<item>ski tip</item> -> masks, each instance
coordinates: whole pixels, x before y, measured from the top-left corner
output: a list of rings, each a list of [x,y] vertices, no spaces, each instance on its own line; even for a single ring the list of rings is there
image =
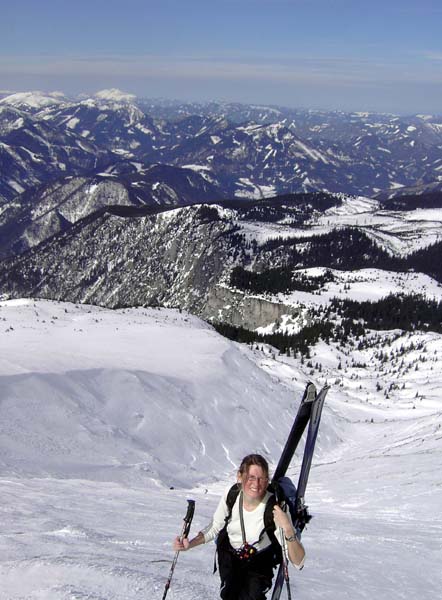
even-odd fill
[[[316,387],[313,382],[308,382],[305,390],[304,395],[303,401],[309,403],[307,402],[312,402],[315,400],[317,392],[316,391]]]

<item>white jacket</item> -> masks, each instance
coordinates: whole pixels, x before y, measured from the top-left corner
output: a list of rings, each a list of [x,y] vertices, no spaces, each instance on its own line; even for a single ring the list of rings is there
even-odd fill
[[[264,533],[260,542],[259,538],[264,529],[264,514],[267,502],[272,495],[267,491],[261,502],[254,510],[250,511],[243,509],[243,516],[246,538],[246,542],[255,546],[259,552],[271,545],[271,541],[267,533]],[[204,542],[207,543],[215,539],[218,534],[224,526],[225,520],[229,513],[229,510],[226,502],[228,493],[231,487],[229,486],[223,495],[212,518],[212,520],[201,532],[204,536]],[[239,549],[243,544],[241,526],[239,512],[239,493],[232,509],[231,518],[227,526],[227,531],[230,543],[234,549]],[[275,531],[275,536],[281,546],[285,544],[286,556],[289,554],[282,530],[277,528]],[[296,565],[298,569],[302,568],[304,561],[300,565]],[[290,519],[290,514],[286,511]]]

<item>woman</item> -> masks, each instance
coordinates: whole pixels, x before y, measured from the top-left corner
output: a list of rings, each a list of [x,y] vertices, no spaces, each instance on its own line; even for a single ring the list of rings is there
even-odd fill
[[[305,550],[297,537],[289,513],[282,510],[276,503],[273,508],[274,534],[264,523],[267,501],[273,496],[267,489],[269,481],[269,470],[267,461],[259,454],[250,454],[243,459],[237,475],[237,479],[239,491],[233,505],[229,507],[232,489],[226,491],[219,503],[210,524],[200,532],[191,541],[177,537],[173,546],[175,551],[184,551],[205,543],[217,538],[218,561],[221,581],[221,600],[265,600],[267,591],[271,588],[275,561],[275,544],[271,542],[276,538],[290,560],[299,570],[304,565]]]

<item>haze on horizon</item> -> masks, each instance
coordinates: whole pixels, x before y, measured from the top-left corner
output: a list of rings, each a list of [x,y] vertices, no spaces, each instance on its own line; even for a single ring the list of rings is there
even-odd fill
[[[351,110],[389,112],[397,114],[422,113],[442,114],[442,6],[434,0],[399,0],[364,2],[357,0],[219,0],[216,4],[193,0],[184,3],[176,0],[128,0],[124,3],[117,0],[79,0],[74,4],[61,0],[24,0],[19,4],[3,3],[0,27],[0,87],[1,91],[59,90],[67,94],[92,93],[104,88],[118,88],[141,97],[158,97],[197,101],[218,100],[268,104],[329,110]]]

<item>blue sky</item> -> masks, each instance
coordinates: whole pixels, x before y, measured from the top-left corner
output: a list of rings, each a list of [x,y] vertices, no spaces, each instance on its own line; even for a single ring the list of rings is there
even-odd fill
[[[31,90],[62,91],[70,94],[94,92],[104,88],[116,87],[139,96],[200,100],[216,99],[309,108],[352,110],[373,110],[398,113],[442,113],[442,2],[431,0],[374,0],[370,1],[348,0],[164,0],[22,0],[17,3],[0,0],[0,90],[23,91]]]

